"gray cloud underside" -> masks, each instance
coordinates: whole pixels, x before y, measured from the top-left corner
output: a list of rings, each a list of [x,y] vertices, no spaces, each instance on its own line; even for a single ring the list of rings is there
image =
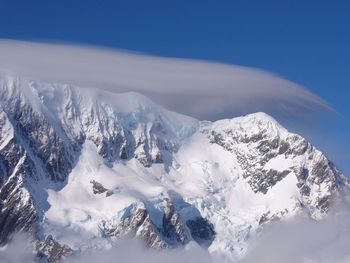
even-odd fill
[[[249,112],[262,111],[290,116],[303,115],[308,112],[332,111],[329,105],[319,97],[301,86],[265,71],[253,68],[194,60],[157,57],[116,50],[74,45],[26,42],[9,40],[0,40],[0,71],[35,79],[51,82],[67,83],[85,87],[95,87],[115,92],[132,91],[140,92],[169,109],[201,119],[215,119],[234,116]]]

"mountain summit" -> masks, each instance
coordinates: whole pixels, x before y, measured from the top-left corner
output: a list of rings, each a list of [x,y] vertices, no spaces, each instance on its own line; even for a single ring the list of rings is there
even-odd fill
[[[232,259],[244,255],[249,239],[264,225],[278,219],[283,220],[298,215],[303,215],[318,220],[326,215],[333,201],[349,192],[349,182],[323,154],[301,136],[289,132],[265,113],[256,113],[241,117],[213,122],[201,121],[166,110],[143,96],[133,92],[116,94],[94,89],[74,87],[69,85],[44,83],[11,76],[0,76],[0,243],[5,245],[15,231],[25,231],[32,234],[38,255],[50,262],[56,262],[74,253],[88,249],[101,249],[109,247],[123,237],[138,237],[148,246],[157,249],[185,246],[193,242],[207,249],[210,253],[224,255]]]

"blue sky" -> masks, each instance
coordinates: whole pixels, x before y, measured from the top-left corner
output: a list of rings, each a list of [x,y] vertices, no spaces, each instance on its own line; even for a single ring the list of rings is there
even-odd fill
[[[27,40],[64,41],[105,46],[143,52],[154,55],[201,59],[260,68],[271,71],[306,87],[328,101],[340,115],[322,119],[320,127],[305,128],[304,134],[329,155],[346,173],[350,173],[350,108],[349,104],[350,72],[350,1],[344,1],[213,1],[129,1],[1,1],[0,38]]]

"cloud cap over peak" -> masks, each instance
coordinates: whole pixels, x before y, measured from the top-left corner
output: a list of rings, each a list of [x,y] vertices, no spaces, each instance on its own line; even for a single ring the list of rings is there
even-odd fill
[[[50,43],[42,43],[7,40],[0,40],[0,71],[48,82],[67,83],[84,87],[95,87],[115,92],[134,91],[142,93],[169,109],[201,119],[216,119],[226,117],[231,117],[250,112],[262,111],[290,116],[303,115],[308,112],[312,112],[321,110],[332,111],[329,105],[321,98],[299,85],[262,70],[248,67],[215,63],[197,60],[157,57],[117,50],[87,46]]]

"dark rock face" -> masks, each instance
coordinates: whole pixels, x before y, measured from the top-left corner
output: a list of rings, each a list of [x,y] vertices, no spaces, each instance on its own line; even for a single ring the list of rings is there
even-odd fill
[[[55,240],[50,234],[46,239],[42,241],[38,241],[36,244],[36,248],[37,252],[39,258],[41,258],[45,259],[48,263],[52,263],[61,262],[68,257],[73,254],[73,252],[71,248],[66,245],[62,245]]]
[[[6,243],[10,234],[16,231],[25,231],[35,233],[37,214],[34,200],[30,196],[30,194],[26,188],[26,178],[36,178],[36,170],[34,164],[23,146],[19,144],[17,139],[14,136],[14,129],[6,113],[4,112],[0,112],[0,194],[0,244],[2,245]]]
[[[10,90],[1,90],[0,99],[1,104],[0,113],[0,211],[0,243],[4,244],[8,238],[13,232],[24,231],[31,231],[35,236],[36,232],[37,222],[40,216],[35,199],[32,192],[32,186],[36,184],[41,180],[51,179],[54,182],[60,182],[64,181],[70,172],[75,161],[75,153],[79,151],[79,141],[70,141],[60,137],[54,130],[50,123],[46,121],[45,117],[37,113],[30,105],[26,104],[25,100],[21,93],[16,89]],[[45,189],[36,189],[37,193],[41,192],[44,193]],[[5,99],[9,92],[15,92],[7,99]]]
[[[93,189],[93,193],[96,194],[100,194],[108,191],[108,189],[107,189],[100,183],[94,180],[90,181],[91,185],[92,183]]]
[[[106,188],[100,183],[94,180],[90,181],[91,185],[92,183],[93,193],[96,194],[101,194],[106,192],[106,197],[107,197],[113,194],[113,191]]]
[[[144,241],[147,246],[152,248],[159,249],[167,248],[170,246],[165,242],[163,241],[160,234],[158,229],[151,219],[148,213],[142,225],[139,229],[139,231],[137,235],[143,241]]]
[[[266,223],[269,223],[280,220],[282,218],[289,212],[286,208],[284,211],[281,211],[278,213],[273,214],[269,211],[262,215],[260,219],[259,220],[259,225],[262,225]]]
[[[347,180],[321,152],[316,149],[301,136],[288,132],[271,118],[263,114],[258,114],[238,123],[232,123],[232,127],[226,125],[225,127],[204,129],[202,132],[207,135],[211,143],[219,145],[233,154],[243,170],[243,176],[247,181],[254,192],[258,192],[266,194],[271,188],[291,173],[294,173],[298,181],[297,185],[301,194],[302,198],[300,206],[304,206],[313,215],[327,212],[331,204],[336,192],[341,192],[347,182]],[[278,164],[288,159],[293,161],[281,170],[276,170],[268,166],[269,162],[276,158],[280,158]],[[323,187],[322,191],[318,190]]]
[[[179,146],[178,142],[174,135],[165,127],[165,123],[155,120],[151,123],[147,122],[142,114],[146,114],[149,112],[137,113],[115,113],[111,115],[108,111],[111,109],[106,105],[101,104],[97,101],[95,101],[89,113],[73,117],[79,119],[82,125],[81,129],[86,139],[93,141],[98,149],[99,153],[107,162],[111,163],[117,160],[129,160],[133,158],[137,159],[144,167],[149,167],[154,163],[162,163],[166,166],[171,165],[172,159],[172,154],[178,150]],[[128,123],[123,123],[125,119],[129,119]],[[118,120],[119,118],[124,120]]]
[[[111,237],[137,237],[143,241],[144,241],[147,246],[155,249],[168,248],[172,248],[185,245],[192,240],[203,246],[209,246],[215,237],[215,232],[212,224],[207,220],[199,216],[195,218],[187,220],[183,219],[177,207],[170,198],[166,197],[163,202],[164,204],[164,210],[162,210],[162,222],[158,227],[151,215],[146,208],[147,205],[134,203],[123,211],[120,222],[116,224],[111,223],[103,226],[102,230],[105,235]]]
[[[58,100],[63,99],[67,100],[64,109],[47,113],[46,106],[55,103],[55,99],[46,98],[44,94],[40,94],[41,90],[36,88],[36,84],[15,79],[8,81],[0,79],[0,229],[0,244],[6,242],[8,235],[15,231],[35,229],[36,221],[40,220],[45,208],[41,207],[38,212],[34,191],[39,196],[45,196],[46,189],[38,189],[34,186],[47,179],[62,186],[67,182],[67,178],[79,157],[82,146],[86,139],[94,142],[100,155],[109,163],[119,159],[128,159],[135,158],[147,168],[153,163],[171,163],[171,152],[175,152],[178,148],[176,140],[172,140],[161,122],[154,122],[150,128],[147,123],[143,124],[135,121],[133,125],[122,125],[118,120],[117,115],[109,116],[105,105],[94,102],[88,114],[82,114],[78,106],[80,93],[70,86],[59,87],[51,86],[50,88],[56,91]],[[106,192],[106,197],[114,193],[106,188],[96,181],[93,185],[93,190],[96,194]],[[35,91],[29,97],[22,91],[26,89]],[[142,133],[137,135],[133,132],[141,127]],[[136,118],[130,112],[130,119]],[[46,207],[45,200],[39,200]],[[22,85],[26,85],[22,90]]]
[[[188,243],[191,238],[190,232],[189,231],[185,224],[182,223],[181,217],[175,206],[169,197],[164,199],[165,203],[165,206],[162,225],[164,237],[168,240],[168,243],[179,244],[183,244],[181,245]]]
[[[215,237],[215,232],[213,224],[211,224],[207,219],[200,217],[198,217],[190,221],[189,219],[186,223],[186,224],[189,229],[191,233],[192,238],[199,244],[203,246],[207,246],[207,247],[214,241]]]
[[[79,152],[82,141],[78,139],[74,141],[59,136],[49,122],[41,115],[36,112],[28,104],[22,105],[26,102],[20,101],[11,102],[11,100],[4,111],[8,119],[8,123],[12,126],[14,135],[13,143],[18,144],[28,152],[30,156],[35,156],[42,166],[46,175],[50,176],[51,180],[56,181],[64,181],[70,172],[75,162],[77,153]]]
[[[288,148],[289,144],[278,137],[273,136],[273,137],[264,130],[259,131],[259,133],[249,136],[236,133],[230,130],[222,131],[218,131],[212,130],[209,138],[213,144],[214,142],[227,150],[235,154],[239,163],[244,171],[243,176],[248,179],[248,182],[254,192],[258,192],[267,193],[268,190],[290,173],[290,171],[286,170],[281,172],[271,169],[264,169],[264,165],[270,160],[281,154],[281,151],[285,153],[290,150]],[[242,144],[246,147],[254,147],[254,150],[244,152],[241,150]]]
[[[131,238],[137,236],[149,247],[157,249],[165,248],[169,247],[167,243],[162,240],[161,233],[151,219],[146,209],[142,208],[138,208],[135,212],[122,220],[118,225],[114,226],[110,226],[104,230],[104,234],[111,237],[124,238]]]
[[[287,170],[281,172],[271,169],[270,170],[266,170],[258,171],[254,173],[250,174],[245,174],[245,177],[249,177],[249,183],[254,192],[261,192],[266,194],[268,190],[278,182],[282,180],[285,176],[287,176],[290,172],[291,171]]]
[[[14,232],[23,231],[30,232],[35,235],[37,215],[35,205],[32,199],[28,195],[25,189],[22,188],[21,182],[18,182],[19,178],[10,178],[2,187],[0,191],[0,245],[4,245],[8,240],[9,236]]]
[[[312,165],[307,166],[302,169],[299,169],[297,174],[301,193],[304,195],[305,201],[307,205],[312,205],[314,209],[318,210],[324,213],[328,212],[334,199],[347,187],[347,181],[329,160],[324,156],[318,152],[315,152],[309,149],[308,148],[309,156],[310,160],[312,160]],[[318,189],[322,186],[324,187],[324,194],[319,196],[312,196],[313,192],[312,190],[316,185]],[[312,145],[310,149],[313,149]]]

